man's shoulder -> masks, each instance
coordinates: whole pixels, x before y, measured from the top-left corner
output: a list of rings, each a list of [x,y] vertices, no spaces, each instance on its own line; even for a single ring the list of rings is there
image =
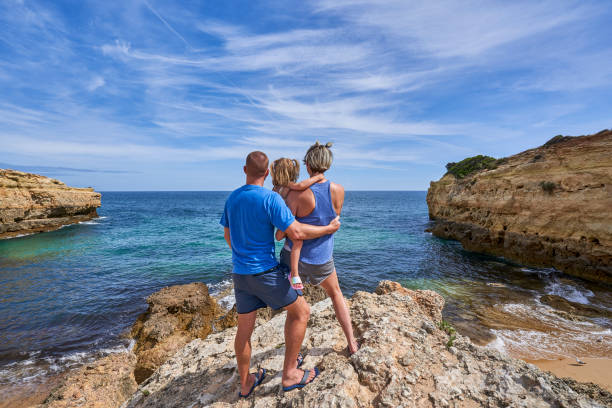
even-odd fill
[[[263,187],[252,185],[246,184],[236,189],[232,192],[228,198],[228,200],[235,200],[244,195],[254,196],[267,197],[270,193],[277,194]]]

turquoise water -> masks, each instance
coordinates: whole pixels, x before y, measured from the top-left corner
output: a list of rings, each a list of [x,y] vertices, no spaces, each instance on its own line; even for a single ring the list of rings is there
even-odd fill
[[[231,254],[224,241],[219,219],[228,192],[104,192],[98,219],[66,227],[52,232],[0,241],[0,385],[39,380],[98,356],[128,347],[129,341],[123,336],[138,315],[146,309],[145,297],[165,286],[202,280],[216,290],[231,277]],[[564,342],[573,342],[569,352],[585,356],[612,355],[612,321],[598,318],[577,322],[566,321],[537,300],[544,293],[560,294],[569,299],[612,310],[612,295],[610,288],[567,277],[553,270],[527,268],[497,258],[466,252],[455,242],[442,240],[424,232],[429,224],[424,192],[348,192],[334,254],[342,289],[349,296],[357,290],[372,290],[380,279],[397,280],[409,287],[439,290],[447,300],[445,315],[460,330],[482,343],[488,342],[515,355],[548,357],[568,352]]]

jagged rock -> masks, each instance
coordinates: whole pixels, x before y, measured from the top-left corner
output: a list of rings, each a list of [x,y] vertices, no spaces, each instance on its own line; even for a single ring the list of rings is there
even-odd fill
[[[136,391],[137,385],[133,373],[133,367],[137,359],[132,353],[119,353],[107,356],[95,362],[84,366],[69,374],[66,378],[46,399],[38,408],[101,407],[118,407]]]
[[[612,169],[612,131],[606,130],[590,136],[572,137],[557,137],[541,147],[525,151],[497,162],[493,167],[459,178],[449,173],[436,182],[432,182],[427,194],[430,218],[436,221],[430,232],[442,238],[458,240],[468,250],[501,256],[526,264],[538,266],[552,266],[571,275],[599,282],[612,283]]]
[[[153,294],[147,298],[148,310],[140,316],[132,328],[131,333],[136,342],[133,352],[137,355],[137,361],[134,372],[137,383],[145,380],[163,363],[178,350],[195,338],[206,338],[213,330],[213,323],[221,312],[216,302],[209,294],[207,286],[202,283],[192,283],[190,284],[167,287]]]
[[[70,187],[57,180],[38,175],[11,170],[0,169],[0,238],[8,238],[20,235],[53,230],[65,225],[88,220],[97,217],[96,208],[101,206],[101,195],[90,188],[76,188]]]
[[[479,406],[498,407],[604,407],[612,402],[612,395],[596,386],[579,384],[571,380],[560,379],[520,360],[509,358],[494,350],[475,346],[465,337],[458,335],[452,348],[447,349],[448,335],[438,328],[430,316],[439,316],[443,305],[442,296],[430,291],[408,291],[393,283],[383,282],[375,294],[357,292],[352,298],[350,307],[356,334],[362,348],[350,358],[345,350],[346,342],[329,298],[313,306],[302,351],[305,355],[304,368],[318,366],[322,372],[314,382],[302,389],[284,393],[281,388],[281,374],[284,352],[284,313],[255,328],[252,338],[253,354],[252,365],[266,367],[268,376],[247,401],[238,399],[239,386],[233,349],[234,327],[204,338],[193,340],[160,367],[122,407],[129,408],[156,407],[314,407],[471,407]],[[438,310],[429,314],[423,313],[437,304]]]

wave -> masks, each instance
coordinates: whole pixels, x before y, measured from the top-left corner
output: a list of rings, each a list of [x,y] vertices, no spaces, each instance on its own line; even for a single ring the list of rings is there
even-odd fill
[[[530,359],[553,359],[561,357],[588,357],[599,358],[608,356],[612,354],[612,331],[609,327],[610,323],[609,319],[591,320],[570,320],[561,315],[557,314],[555,309],[537,301],[533,304],[510,303],[496,306],[512,323],[509,328],[496,328],[491,330],[495,337],[487,346],[516,357]]]
[[[575,282],[571,284],[565,283],[556,277],[543,289],[546,294],[559,296],[576,303],[587,304],[591,304],[589,299],[595,295],[592,291],[581,286]]]
[[[229,291],[233,284],[232,280],[225,280],[220,282],[213,284],[208,285],[211,296],[217,297],[217,302],[222,309],[226,311],[232,308],[235,303],[235,298],[233,290]]]
[[[0,385],[16,386],[44,382],[50,376],[59,374],[71,369],[74,369],[108,355],[130,351],[135,346],[135,342],[132,338],[128,343],[112,347],[102,348],[91,351],[80,351],[58,356],[43,356],[41,351],[35,351],[27,353],[23,353],[24,360],[11,362],[0,367]]]

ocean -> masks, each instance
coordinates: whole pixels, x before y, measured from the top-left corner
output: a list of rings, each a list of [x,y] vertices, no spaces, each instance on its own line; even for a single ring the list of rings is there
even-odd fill
[[[145,298],[162,287],[198,281],[206,283],[214,294],[226,287],[231,276],[231,254],[225,243],[219,220],[228,192],[103,192],[100,218],[65,227],[56,231],[0,241],[0,388],[44,381],[51,376],[109,353],[120,351],[131,346],[126,334],[138,315],[146,309]],[[554,293],[572,301],[612,311],[612,288],[567,276],[552,269],[532,268],[495,257],[465,251],[457,242],[439,239],[424,231],[430,224],[424,192],[347,192],[340,231],[336,235],[334,257],[342,290],[347,297],[359,290],[373,290],[381,279],[395,280],[410,288],[436,290],[446,298],[444,317],[461,333],[470,336],[475,342],[497,348],[516,357],[536,359],[562,356],[609,357],[612,353],[612,319],[603,317],[571,318],[539,301],[541,296]]]

